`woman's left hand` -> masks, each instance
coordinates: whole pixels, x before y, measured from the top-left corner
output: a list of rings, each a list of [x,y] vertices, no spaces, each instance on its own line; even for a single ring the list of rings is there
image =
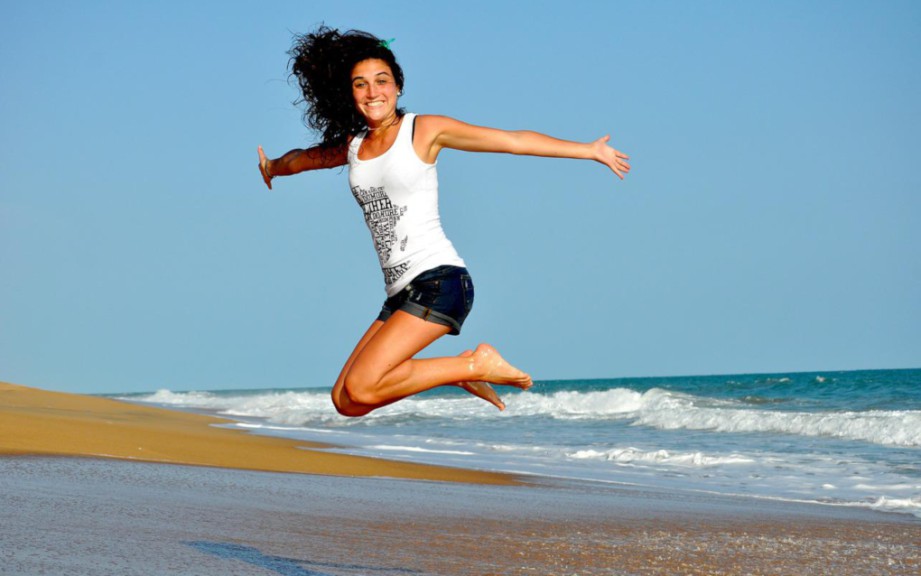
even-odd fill
[[[268,163],[269,161],[265,154],[261,145],[256,149],[258,150],[259,160],[259,168],[265,184],[266,184],[269,190],[273,189],[272,188],[272,182],[271,184],[272,177],[269,172],[268,167]]]
[[[621,179],[630,171],[630,165],[625,161],[629,159],[627,155],[615,149],[608,144],[611,136],[607,135],[592,142],[593,151],[595,160],[607,166]]]

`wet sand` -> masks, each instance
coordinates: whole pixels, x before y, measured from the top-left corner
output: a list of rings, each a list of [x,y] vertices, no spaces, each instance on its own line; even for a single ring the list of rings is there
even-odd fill
[[[0,573],[12,576],[40,574],[146,576],[159,574],[329,576],[358,575],[539,575],[792,574],[916,575],[921,573],[921,523],[914,517],[850,508],[800,504],[535,478],[522,486],[448,481],[441,477],[417,480],[377,477],[387,462],[361,458],[360,475],[348,475],[340,457],[299,448],[303,444],[213,427],[217,419],[79,396],[44,393],[3,385],[0,389],[0,446],[7,455],[0,459]],[[319,470],[320,475],[260,471],[271,459],[237,470],[226,460],[197,461],[195,466],[162,463],[178,457],[171,443],[186,441],[204,452],[230,442],[227,452],[281,451],[284,472]],[[105,440],[127,452],[123,457],[90,458]],[[146,448],[145,460],[162,462],[139,464],[131,449]],[[188,451],[184,458],[203,458],[202,452]],[[452,480],[456,471],[435,469]],[[82,457],[42,456],[71,453]],[[110,422],[99,429],[98,417]],[[131,441],[113,442],[125,434]]]
[[[358,575],[557,575],[790,574],[917,575],[921,569],[921,523],[907,518],[868,511],[606,487],[588,484],[509,486],[286,474],[89,459],[26,457],[0,458],[0,573],[11,576],[40,574],[146,576],[159,574],[329,576]]]

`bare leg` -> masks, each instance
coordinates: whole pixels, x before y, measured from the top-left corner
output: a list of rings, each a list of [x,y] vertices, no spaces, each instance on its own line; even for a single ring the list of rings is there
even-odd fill
[[[494,405],[501,411],[505,409],[505,404],[499,397],[493,388],[487,382],[471,381],[457,383],[459,386],[468,392]],[[473,351],[468,350],[458,355],[462,357],[469,357],[473,355]]]
[[[345,376],[348,372],[355,359],[367,343],[384,324],[380,321],[374,321],[356,346],[343,368],[332,391],[333,402],[339,412],[343,415],[353,417],[364,416],[380,406],[366,405],[353,402],[348,396],[344,388]],[[457,385],[473,395],[483,399],[498,407],[501,411],[506,407],[490,385],[484,382],[462,382]],[[473,355],[473,350],[468,350],[458,355],[462,357],[469,357]]]
[[[485,371],[484,375],[477,379],[496,384],[513,386],[525,390],[529,389],[533,384],[531,377],[522,371],[509,364],[498,352],[495,348],[488,344],[483,343],[478,346],[473,355],[477,362],[478,372]]]
[[[354,402],[348,397],[344,387],[345,378],[355,359],[367,343],[385,323],[379,320],[375,320],[361,338],[343,367],[331,393],[333,403],[339,413],[345,416],[357,417],[365,415],[376,408],[373,406],[361,405]]]
[[[446,328],[398,310],[384,324],[376,320],[362,338],[347,362],[333,390],[333,402],[341,413],[351,416],[359,416],[408,396],[442,385],[458,385],[462,382],[487,382],[527,389],[532,383],[529,376],[506,362],[492,346],[481,344],[470,356],[464,356],[424,359],[413,359],[414,355],[448,332]],[[473,386],[480,394],[466,388],[470,392],[489,401],[488,395],[483,386]]]

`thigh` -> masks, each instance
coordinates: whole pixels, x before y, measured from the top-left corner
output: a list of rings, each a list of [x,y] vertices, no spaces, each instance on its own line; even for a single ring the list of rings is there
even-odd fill
[[[342,393],[345,377],[348,373],[355,360],[367,344],[383,326],[384,322],[380,320],[375,320],[367,330],[356,345],[343,367],[332,391],[334,397],[339,397]]]
[[[379,378],[397,366],[410,359],[433,342],[451,331],[449,326],[429,322],[399,309],[379,328],[363,346],[348,371],[359,370],[374,377]]]

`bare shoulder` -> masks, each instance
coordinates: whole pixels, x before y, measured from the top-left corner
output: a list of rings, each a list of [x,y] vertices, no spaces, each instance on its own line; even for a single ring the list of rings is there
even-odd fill
[[[425,114],[421,114],[416,116],[415,120],[416,134],[432,134],[434,138],[439,134],[452,127],[462,123],[450,117],[441,115]]]
[[[452,126],[458,121],[446,116],[427,114],[419,114],[415,118],[413,141],[413,146],[419,158],[426,163],[434,163],[437,159],[439,153],[443,146],[440,141],[443,134],[450,131]]]
[[[417,116],[417,131],[414,143],[419,157],[432,163],[442,148],[446,148],[469,151],[477,151],[502,152],[507,151],[508,145],[506,140],[509,133],[501,130],[470,124],[447,116],[435,115]]]

